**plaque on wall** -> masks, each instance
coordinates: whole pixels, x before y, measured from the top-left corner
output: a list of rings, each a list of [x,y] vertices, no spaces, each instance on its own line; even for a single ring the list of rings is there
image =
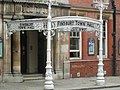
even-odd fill
[[[89,38],[88,41],[88,55],[94,55],[95,53],[95,42],[94,38]]]

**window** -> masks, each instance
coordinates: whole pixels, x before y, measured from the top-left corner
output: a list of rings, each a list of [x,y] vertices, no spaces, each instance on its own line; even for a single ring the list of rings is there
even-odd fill
[[[107,20],[103,21],[103,58],[107,58],[107,21],[105,21]],[[99,39],[98,41],[98,56],[99,54]]]
[[[81,58],[81,52],[80,54],[81,50],[80,52],[81,48],[81,44],[80,46],[81,40],[81,32],[70,32],[70,58],[72,59],[76,59]]]

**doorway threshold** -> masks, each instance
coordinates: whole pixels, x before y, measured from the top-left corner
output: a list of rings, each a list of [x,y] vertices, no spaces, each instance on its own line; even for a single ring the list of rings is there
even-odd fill
[[[27,81],[36,80],[44,80],[45,78],[43,74],[23,74],[23,81]]]

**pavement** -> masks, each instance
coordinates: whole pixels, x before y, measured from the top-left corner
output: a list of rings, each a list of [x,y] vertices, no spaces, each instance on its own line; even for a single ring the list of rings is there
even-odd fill
[[[109,88],[116,87],[120,87],[120,76],[111,76],[109,77],[105,77],[105,85],[100,86],[96,85],[96,77],[92,77],[80,78],[73,78],[67,79],[57,80],[53,80],[55,88],[54,90],[94,90],[92,89],[97,90],[101,88]],[[44,80],[30,80],[32,81],[27,81],[20,83],[0,83],[0,90],[44,90]]]

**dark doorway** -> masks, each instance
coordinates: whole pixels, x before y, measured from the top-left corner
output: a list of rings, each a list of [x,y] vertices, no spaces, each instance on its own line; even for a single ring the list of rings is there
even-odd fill
[[[22,74],[26,74],[27,72],[27,36],[26,31],[22,31],[20,32],[21,42],[21,72]]]
[[[46,58],[47,54],[46,56],[47,51],[46,53],[47,49],[47,45],[46,38],[43,34],[43,32],[39,32],[38,37],[38,72],[41,74],[45,74]]]
[[[46,58],[46,52],[47,48],[46,50],[47,46],[46,48],[47,45],[46,38],[43,34],[43,32],[31,31],[21,31],[21,73],[24,74],[34,74],[32,73],[37,74],[35,73],[41,74],[45,74]],[[37,56],[37,58],[33,58],[35,57]],[[33,69],[34,68],[36,69]]]

